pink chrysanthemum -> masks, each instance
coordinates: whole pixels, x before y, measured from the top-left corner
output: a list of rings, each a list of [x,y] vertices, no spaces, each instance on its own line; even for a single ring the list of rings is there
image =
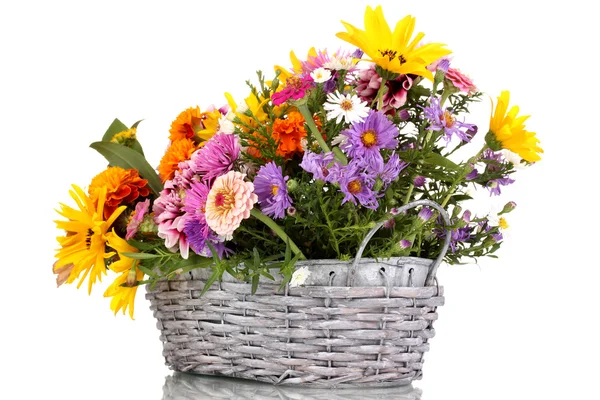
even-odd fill
[[[251,210],[258,199],[254,192],[254,185],[250,182],[244,182],[245,174],[235,171],[231,171],[226,174],[221,176],[216,179],[208,195],[206,203],[206,210],[205,217],[209,227],[219,235],[224,236],[225,240],[231,240],[233,236],[233,232],[239,227],[243,219],[249,218]]]
[[[149,211],[150,199],[146,199],[145,201],[136,203],[135,211],[131,214],[131,219],[128,224],[126,230],[126,235],[125,239],[128,240],[134,237],[138,230],[147,212]]]
[[[291,99],[296,100],[302,99],[305,95],[308,90],[312,87],[314,83],[312,79],[309,75],[302,77],[295,75],[287,79],[285,85],[284,89],[278,92],[274,93],[271,97],[273,104],[277,106],[282,104],[287,101]]]
[[[191,168],[206,181],[226,173],[232,169],[234,162],[238,159],[241,150],[238,137],[237,135],[224,133],[217,133],[201,148],[194,153],[191,158]]]
[[[469,77],[465,75],[457,69],[449,68],[445,76],[445,78],[449,80],[452,84],[462,92],[466,93],[471,95],[477,92],[477,88]]]

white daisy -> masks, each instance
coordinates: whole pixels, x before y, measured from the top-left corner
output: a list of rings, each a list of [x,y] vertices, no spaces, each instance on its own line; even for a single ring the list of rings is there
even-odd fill
[[[336,123],[340,123],[343,118],[348,123],[361,122],[368,116],[369,108],[366,101],[361,101],[357,95],[352,95],[348,94],[344,95],[337,92],[328,94],[327,101],[324,105],[325,110],[327,110],[327,119],[329,120],[336,119]]]
[[[349,70],[354,67],[353,58],[352,56],[345,57],[341,57],[335,54],[334,54],[328,62],[324,63],[324,67],[331,70]]]
[[[302,267],[298,269],[293,273],[293,274],[289,284],[290,287],[296,287],[301,285],[304,284],[306,280],[311,273],[308,269],[307,267]]]
[[[331,71],[328,70],[324,68],[318,68],[316,69],[310,73],[310,75],[314,81],[314,82],[319,83],[323,83],[327,81],[331,78]]]
[[[504,149],[503,148],[502,153],[504,157],[508,162],[512,163],[516,170],[517,169],[523,169],[527,166],[526,165],[522,163],[522,158],[517,154],[509,150]]]
[[[232,121],[227,118],[227,116],[224,116],[219,119],[219,132],[231,134],[234,133],[235,127]]]

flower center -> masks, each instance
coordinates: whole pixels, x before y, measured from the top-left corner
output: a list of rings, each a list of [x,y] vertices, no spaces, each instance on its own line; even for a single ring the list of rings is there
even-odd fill
[[[223,190],[218,191],[215,196],[215,206],[223,210],[223,209],[227,209],[231,208],[232,204],[234,204],[234,197],[230,191],[222,189]]]
[[[361,192],[362,186],[361,181],[357,179],[348,183],[347,187],[349,192],[354,195],[355,195]]]
[[[295,89],[300,89],[302,85],[302,82],[300,78],[296,76],[292,76],[286,80],[286,85]]]
[[[451,128],[454,124],[455,120],[452,116],[449,111],[445,111],[443,116],[442,119],[443,122],[446,128]]]
[[[345,111],[348,111],[352,110],[353,106],[352,101],[348,99],[344,99],[340,104],[340,108]]]
[[[398,58],[401,65],[407,62],[406,61],[405,57],[401,54],[399,55],[398,56],[397,51],[388,49],[385,50],[378,50],[380,53],[382,57],[388,57],[389,61],[396,59],[394,58]]]
[[[278,194],[279,188],[277,185],[271,185],[271,192],[273,196],[276,196]]]
[[[509,226],[505,218],[501,217],[499,220],[499,227],[503,229],[507,229]]]
[[[376,144],[377,142],[377,138],[376,133],[372,130],[366,130],[361,136],[361,140],[364,146],[368,148],[369,148]]]

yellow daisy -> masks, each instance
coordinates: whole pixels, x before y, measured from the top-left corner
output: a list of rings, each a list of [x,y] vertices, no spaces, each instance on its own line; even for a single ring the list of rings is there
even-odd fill
[[[490,131],[493,135],[493,139],[490,135],[486,137],[488,144],[492,150],[499,150],[503,148],[515,153],[528,162],[534,162],[542,160],[538,153],[543,153],[543,151],[538,145],[539,141],[536,137],[536,133],[526,131],[524,123],[530,116],[518,116],[519,110],[519,106],[514,106],[508,110],[510,95],[509,91],[502,91],[495,108],[490,119]]]
[[[65,283],[71,283],[79,278],[78,289],[89,274],[88,285],[88,293],[91,293],[92,286],[97,280],[101,281],[101,275],[106,274],[105,259],[112,256],[115,252],[106,252],[106,234],[110,227],[126,207],[122,206],[116,209],[108,219],[104,220],[103,216],[106,197],[106,188],[99,191],[97,207],[81,188],[73,184],[73,189],[69,193],[76,203],[79,209],[73,208],[61,203],[61,209],[56,211],[68,220],[59,220],[55,221],[57,228],[66,231],[66,235],[57,237],[60,247],[55,256],[58,259],[54,265],[55,273],[63,273],[71,268]]]
[[[388,72],[388,76],[383,76],[387,79],[393,78],[393,74],[413,74],[425,77],[433,81],[433,75],[426,67],[438,59],[451,53],[448,49],[444,48],[445,44],[433,43],[419,45],[425,34],[419,33],[411,40],[415,26],[415,18],[409,15],[398,22],[392,32],[384,17],[381,5],[374,10],[369,6],[367,6],[364,19],[365,30],[361,30],[350,24],[342,21],[342,23],[348,32],[337,32],[337,37],[354,45],[364,51],[367,56],[382,69]]]
[[[123,314],[129,309],[129,315],[133,320],[135,298],[138,286],[137,282],[143,280],[144,274],[137,266],[138,260],[124,256],[123,253],[130,252],[138,252],[138,249],[128,244],[127,241],[119,237],[113,230],[106,235],[109,246],[115,250],[118,254],[119,260],[109,265],[109,267],[113,272],[121,273],[107,289],[103,297],[112,297],[110,306],[116,315],[118,311],[122,310]]]

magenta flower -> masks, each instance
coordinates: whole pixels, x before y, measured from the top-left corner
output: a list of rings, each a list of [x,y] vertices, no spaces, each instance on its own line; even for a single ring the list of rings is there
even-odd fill
[[[356,122],[348,129],[340,133],[348,137],[347,142],[339,147],[350,156],[362,158],[382,157],[380,151],[383,149],[395,149],[398,144],[396,138],[399,133],[398,128],[382,113],[378,111],[370,110],[368,115],[363,122]]]
[[[202,177],[203,180],[209,180],[225,174],[233,169],[234,162],[238,160],[241,149],[237,135],[224,133],[217,133],[201,148],[194,153],[191,158],[191,167],[195,173]]]
[[[408,92],[412,86],[413,82],[413,77],[406,75],[400,75],[397,79],[386,81],[386,86],[387,90],[382,100],[383,104],[382,112],[387,113],[393,112],[406,104]],[[382,78],[377,74],[375,64],[371,64],[369,68],[361,70],[358,74],[356,82],[356,91],[360,99],[369,103],[373,102],[381,85]]]
[[[271,97],[273,104],[277,106],[282,104],[290,99],[297,100],[304,98],[306,91],[310,89],[313,85],[313,79],[308,75],[301,77],[294,75],[287,79],[284,89],[278,92],[274,93]]]
[[[258,201],[264,214],[271,217],[279,218],[283,218],[288,207],[292,206],[292,200],[288,193],[286,182],[289,178],[288,176],[284,177],[282,173],[282,169],[273,162],[270,162],[260,168],[257,175],[254,180],[254,192],[258,197]]]
[[[135,209],[127,226],[125,239],[128,240],[134,237],[138,230],[146,214],[149,210],[150,203],[150,199],[146,199],[145,201],[136,203]]]
[[[446,141],[449,142],[453,135],[466,142],[470,141],[476,128],[475,124],[470,124],[458,121],[449,109],[442,109],[439,98],[433,97],[430,100],[430,106],[423,108],[425,117],[429,120],[429,129],[435,131],[444,131]]]

